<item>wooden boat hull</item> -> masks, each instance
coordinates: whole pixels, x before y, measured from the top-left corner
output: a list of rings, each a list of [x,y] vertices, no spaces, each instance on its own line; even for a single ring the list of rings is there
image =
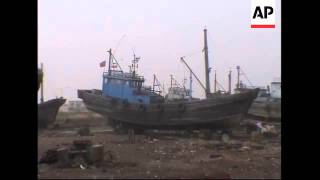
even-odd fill
[[[54,122],[55,122],[57,114],[59,109],[66,101],[66,99],[61,98],[57,99],[54,99],[38,104],[38,129],[45,128],[50,124]]]
[[[220,129],[231,128],[239,125],[241,120],[248,111],[250,106],[257,95],[258,89],[238,94],[218,96],[213,98],[188,102],[172,102],[158,103],[146,105],[138,104],[131,104],[109,97],[105,97],[101,95],[101,91],[95,90],[96,91],[86,90],[78,90],[78,97],[83,100],[88,109],[107,117],[111,123],[118,123],[120,122],[125,125],[146,129],[183,129],[187,128],[198,129]]]

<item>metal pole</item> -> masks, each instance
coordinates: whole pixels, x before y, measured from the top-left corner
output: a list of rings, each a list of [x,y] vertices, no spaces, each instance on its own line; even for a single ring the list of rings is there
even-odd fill
[[[228,86],[228,91],[231,95],[231,69],[229,72],[228,79],[229,80],[228,83],[229,81]]]
[[[214,86],[214,91],[216,94],[217,81],[217,76],[216,71],[215,69],[215,73]]]
[[[190,94],[189,95],[191,100],[192,96],[192,73],[190,69],[190,93],[189,91]]]
[[[152,76],[154,76],[153,83],[153,87],[152,91],[154,92],[155,80],[155,74]]]
[[[164,82],[162,88],[163,89],[162,92],[163,97],[165,95],[165,91]]]
[[[207,37],[207,29],[204,29],[204,45],[205,61],[205,69],[206,85],[206,97],[208,97],[210,93],[210,87],[209,72],[209,65],[208,52]]]
[[[44,101],[44,93],[43,86],[44,82],[43,79],[45,78],[42,78],[42,81],[40,89],[41,87],[41,92],[40,90],[41,94],[40,101],[42,104]],[[41,63],[41,68],[42,76],[44,76],[44,72],[43,63]]]
[[[108,75],[111,75],[111,64],[112,58],[111,60],[112,56],[111,49],[107,52],[109,52],[109,60],[108,71]]]
[[[240,86],[240,66],[237,66],[237,87],[239,90]]]

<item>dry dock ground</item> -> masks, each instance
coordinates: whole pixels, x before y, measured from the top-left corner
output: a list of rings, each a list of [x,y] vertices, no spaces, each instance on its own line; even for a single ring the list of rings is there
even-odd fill
[[[128,139],[128,135],[118,135],[110,131],[110,127],[106,126],[102,118],[89,118],[71,118],[67,121],[60,121],[59,128],[48,129],[38,132],[38,161],[44,152],[51,148],[71,144],[74,140],[83,139],[88,139],[95,143],[99,143],[104,145],[104,151],[110,151],[112,155],[113,159],[112,163],[103,163],[102,167],[88,166],[83,169],[79,167],[62,168],[58,167],[54,164],[38,164],[38,178],[59,178],[63,179],[70,178],[93,178],[117,178],[153,178],[157,179],[174,178],[174,179],[207,178],[211,179],[218,178],[236,178],[281,178],[281,136],[269,138],[265,137],[253,140],[247,135],[245,130],[241,128],[233,132],[231,139],[227,144],[223,143],[218,140],[207,140],[196,136],[192,137],[182,137],[177,135],[159,134],[153,134],[151,138],[144,135],[136,135],[134,143],[130,143]],[[91,136],[78,136],[77,129],[81,126],[86,124],[90,126]]]

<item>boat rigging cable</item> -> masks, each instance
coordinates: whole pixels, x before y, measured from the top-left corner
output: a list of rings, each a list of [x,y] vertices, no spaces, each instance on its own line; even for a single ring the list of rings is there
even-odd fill
[[[153,77],[154,76],[153,82],[153,86],[152,90],[153,92],[158,92],[160,94],[165,93],[161,91],[165,88],[161,85],[161,84],[159,80],[158,79],[154,73]],[[159,87],[158,88],[158,89],[159,90],[155,91],[155,86]]]
[[[194,73],[187,63],[185,62],[184,57],[179,58],[181,59],[181,60],[186,66],[193,75],[204,90],[206,91],[206,89],[204,85],[203,85],[199,79]]]
[[[186,55],[182,56],[185,57],[190,57],[195,55],[198,54],[202,53],[203,50],[197,50],[199,51],[195,51]]]
[[[240,70],[245,77],[246,79],[253,88],[253,85],[247,76],[245,72],[244,74],[244,72],[241,68]]]
[[[120,39],[117,44],[113,53],[114,54],[115,54],[120,44],[126,35],[125,33]]]
[[[217,81],[216,82],[218,86],[218,88],[223,89],[221,90],[226,91],[221,84]]]
[[[123,73],[123,71],[120,65],[116,59],[112,53],[112,59],[113,57],[112,62],[112,64],[114,59],[116,63],[122,73]]]
[[[230,63],[225,59],[226,60],[222,61],[228,68],[229,66],[229,70],[231,68]],[[216,80],[216,82],[219,88],[225,91],[225,90],[221,84]],[[209,39],[213,42],[214,42],[209,32],[207,32]]]

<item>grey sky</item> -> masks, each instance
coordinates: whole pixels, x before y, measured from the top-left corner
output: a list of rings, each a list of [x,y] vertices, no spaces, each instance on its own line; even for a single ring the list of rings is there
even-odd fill
[[[250,0],[156,0],[45,0],[39,0],[38,5],[38,63],[43,62],[45,67],[45,96],[46,100],[62,95],[70,100],[77,98],[76,89],[101,89],[102,81],[102,69],[98,64],[109,57],[106,51],[110,48],[115,49],[121,37],[125,35],[116,50],[115,55],[123,69],[127,70],[133,58],[132,48],[141,59],[138,72],[147,78],[146,84],[152,85],[152,77],[155,73],[159,80],[165,83],[167,89],[170,82],[170,74],[174,75],[181,83],[184,77],[188,78],[189,73],[179,59],[182,55],[204,83],[204,57],[201,51],[203,47],[203,29],[205,25],[208,30],[209,60],[210,67],[217,69],[218,81],[227,89],[227,73],[231,67],[233,78],[232,86],[235,87],[236,77],[236,66],[240,65],[254,85],[266,86],[276,77],[280,77],[281,71],[281,46],[280,5],[281,1],[276,0],[276,29],[250,29]],[[195,96],[203,97],[204,93],[199,85],[194,81]],[[213,90],[214,73],[211,73],[211,89]]]

